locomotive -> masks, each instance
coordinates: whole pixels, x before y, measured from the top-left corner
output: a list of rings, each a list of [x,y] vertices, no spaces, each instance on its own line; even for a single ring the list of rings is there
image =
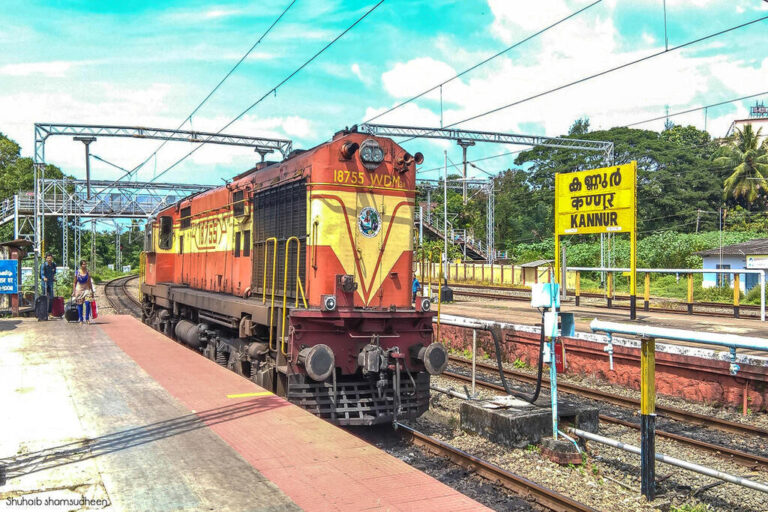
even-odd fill
[[[428,409],[430,375],[442,373],[448,362],[443,344],[433,341],[431,302],[428,297],[412,297],[415,193],[415,166],[424,159],[420,153],[412,155],[390,139],[366,135],[353,128],[337,132],[330,141],[308,150],[293,150],[282,162],[262,162],[225,185],[184,198],[147,222],[141,274],[143,321],[240,375],[333,423],[341,425],[370,425],[417,417]]]

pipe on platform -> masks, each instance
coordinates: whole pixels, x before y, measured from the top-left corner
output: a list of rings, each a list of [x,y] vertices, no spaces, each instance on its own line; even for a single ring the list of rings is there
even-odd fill
[[[768,493],[768,485],[741,477],[722,472],[711,468],[675,458],[658,453],[655,453],[655,459],[662,462],[707,476],[746,487],[755,490]],[[641,451],[640,447],[624,443],[620,441],[581,430],[570,427],[567,430],[571,433],[581,438],[597,442],[639,455]]]
[[[450,389],[439,387],[440,386],[431,385],[429,388],[435,391],[446,394],[453,397],[465,400],[471,400],[471,398],[465,394],[460,393]]]

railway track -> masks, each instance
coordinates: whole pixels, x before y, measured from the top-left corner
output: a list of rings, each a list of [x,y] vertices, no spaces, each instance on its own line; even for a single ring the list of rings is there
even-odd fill
[[[460,296],[501,300],[511,300],[525,302],[530,302],[530,295],[516,295],[512,293],[502,293],[507,292],[524,291],[507,287],[493,286],[466,285],[452,283],[448,284],[454,291],[454,295]],[[679,308],[651,306],[650,310],[654,312],[719,317],[728,317],[733,318],[733,306],[725,303],[707,302],[695,302],[693,307],[728,310],[730,311],[703,311],[694,309],[692,313],[687,312],[688,303],[673,301]],[[759,319],[760,309],[757,305],[739,305],[740,319]],[[605,299],[604,294],[592,293],[581,293],[581,298],[594,298]],[[618,304],[614,302],[609,309],[629,310],[629,304]],[[629,302],[629,296],[615,296],[612,300]],[[583,306],[607,308],[607,305],[593,304],[581,304]],[[494,290],[501,293],[478,291],[477,290]]]
[[[422,433],[404,424],[398,423],[396,425],[399,433],[413,444],[441,457],[445,458],[462,467],[484,478],[497,483],[509,490],[554,511],[565,512],[595,512],[593,508],[581,503],[519,475],[515,474],[432,437]]]
[[[138,278],[137,274],[113,279],[105,284],[105,295],[111,306],[117,314],[127,314],[141,318],[142,311],[140,302],[130,290],[127,285]]]
[[[768,470],[768,457],[750,453],[707,442],[658,429],[655,430],[657,436],[673,440],[694,448],[700,449],[720,457],[751,468],[758,467]],[[706,417],[710,425],[731,432],[735,431],[730,429],[738,429],[738,433],[747,433],[759,436],[768,436],[768,432],[762,429],[713,417]],[[675,412],[677,420],[700,425],[703,416],[678,409],[664,408]],[[577,391],[582,387],[558,382],[558,389],[587,398],[605,401],[609,401],[603,398],[595,398],[595,390],[588,390],[590,394],[582,394]],[[626,407],[639,407],[639,401],[629,398],[612,395],[597,390],[598,396],[604,397],[608,396],[617,399],[609,403]],[[641,426],[632,422],[601,413],[599,420],[638,430]],[[481,379],[476,379],[476,385],[497,392],[506,393],[504,386]],[[471,382],[471,376],[459,373],[446,371],[441,375],[467,383]],[[490,371],[497,371],[495,366],[477,363],[478,367]],[[519,378],[519,372],[505,371],[505,375],[511,378]],[[535,383],[535,377],[523,374],[526,382]],[[466,361],[452,357],[451,361],[470,366]],[[684,419],[687,415],[692,415],[688,420]],[[657,403],[657,411],[661,407]],[[660,415],[669,417],[666,413]],[[542,379],[543,384],[548,380]]]

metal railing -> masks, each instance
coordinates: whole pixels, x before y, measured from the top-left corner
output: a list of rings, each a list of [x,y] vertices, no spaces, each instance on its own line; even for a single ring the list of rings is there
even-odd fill
[[[766,284],[765,271],[760,269],[658,269],[638,268],[637,274],[645,273],[647,275],[654,273],[659,274],[686,274],[688,279],[687,296],[688,312],[693,313],[693,274],[724,274],[737,276],[741,274],[753,274],[758,276],[760,288],[760,317],[761,321],[766,321],[766,299],[765,290]],[[630,268],[586,267],[567,267],[567,272],[606,272],[608,277],[617,272],[629,272]],[[738,304],[739,278],[734,278],[734,307],[739,308]],[[650,299],[650,289],[649,280],[646,280],[646,285],[644,291],[644,299],[646,306]],[[608,288],[612,288],[612,278],[607,281]],[[606,289],[607,295],[611,295],[610,290]],[[738,318],[738,309],[734,313]]]
[[[271,281],[270,315],[269,322],[269,349],[277,351],[277,346],[272,347],[272,342],[274,337],[273,333],[274,311],[274,300],[275,298],[276,276],[277,247],[278,243],[276,237],[270,237],[265,240],[264,251],[264,267],[262,293],[262,303],[266,305],[267,290],[266,286],[267,280],[267,268],[269,259],[268,256],[268,249],[271,242],[273,246]]]
[[[287,356],[285,337],[286,305],[287,301],[287,289],[288,273],[289,251],[290,245],[292,241],[296,241],[296,279],[295,302],[294,307],[298,307],[299,293],[301,293],[302,302],[305,309],[307,308],[307,304],[300,274],[301,248],[299,237],[293,236],[286,240],[285,246],[283,290],[282,315],[281,326],[281,351],[283,355]]]

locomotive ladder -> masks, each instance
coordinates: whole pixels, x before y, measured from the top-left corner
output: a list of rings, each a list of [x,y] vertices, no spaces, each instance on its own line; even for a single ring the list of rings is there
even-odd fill
[[[286,349],[285,332],[286,310],[289,249],[294,240],[296,244],[296,274],[295,307],[299,307],[299,292],[301,297],[304,308],[308,307],[300,275],[301,243],[298,237],[292,236],[286,240],[285,245],[283,286],[280,352],[285,356],[289,355]],[[278,350],[277,343],[273,347],[274,333],[274,311],[276,280],[276,268],[278,241],[276,237],[270,237],[265,240],[264,253],[264,267],[262,289],[262,302],[266,305],[267,297],[267,264],[269,260],[269,247],[272,243],[272,262],[270,296],[269,341],[269,348],[274,351]]]

